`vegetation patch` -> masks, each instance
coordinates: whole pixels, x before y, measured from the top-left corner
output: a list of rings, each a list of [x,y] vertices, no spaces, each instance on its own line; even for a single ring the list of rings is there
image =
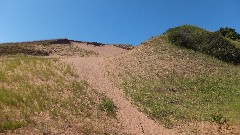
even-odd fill
[[[0,44],[0,56],[7,55],[26,54],[28,55],[41,56],[57,55],[62,56],[74,56],[87,57],[93,55],[97,55],[97,53],[80,48],[71,44],[57,44],[58,42],[50,42],[51,43],[41,41],[38,42],[32,42],[18,43],[14,43]]]
[[[207,121],[221,125],[227,124],[232,125],[240,125],[240,116],[239,118],[240,106],[240,66],[229,64],[202,53],[191,50],[184,47],[172,45],[168,43],[168,37],[164,36],[159,36],[151,39],[127,54],[112,59],[111,63],[114,63],[113,69],[108,68],[108,73],[111,80],[115,80],[115,83],[125,91],[140,108],[153,118],[163,123],[165,126],[170,127],[187,123]],[[114,73],[110,71],[115,71]]]
[[[42,133],[46,134],[53,133],[60,133],[68,131],[71,127],[71,133],[78,134],[84,133],[91,134],[95,134],[114,133],[118,131],[115,119],[106,115],[106,114],[97,108],[105,102],[107,103],[102,106],[106,107],[107,113],[111,112],[111,102],[90,87],[86,81],[79,81],[75,71],[70,66],[60,62],[57,58],[47,58],[25,55],[9,55],[0,57],[0,115],[0,132],[10,132],[12,131],[23,134],[37,134]]]
[[[189,79],[182,76],[178,76],[174,75],[164,78],[159,78],[159,80],[148,79],[144,78],[131,79],[125,80],[123,86],[125,90],[139,105],[143,106],[144,110],[151,116],[158,119],[164,123],[165,125],[170,126],[176,122],[203,121],[209,121],[219,123],[224,122],[224,123],[228,122],[232,123],[236,122],[239,123],[240,119],[238,115],[239,111],[239,100],[240,96],[238,83],[233,85],[231,81],[235,81],[235,82],[239,80],[240,75],[238,74],[236,79],[226,78],[222,80],[223,76],[219,75],[212,77],[203,76]],[[233,72],[237,74],[237,71]]]
[[[99,105],[99,109],[104,112],[108,115],[112,116],[116,116],[116,106],[115,106],[113,101],[110,99],[106,98],[104,99],[103,99],[101,103]]]
[[[18,122],[7,122],[1,123],[0,128],[0,132],[2,132],[10,130],[14,130],[19,128],[25,125],[25,123],[24,122],[20,122],[16,121]]]
[[[219,34],[219,32],[211,32],[204,30],[204,29],[189,25],[185,25],[178,27],[169,29],[165,34],[166,36],[167,34],[168,39],[171,43],[176,45],[181,46],[195,50],[215,57],[221,60],[232,63],[236,64],[240,64],[240,49],[235,46],[230,40],[231,40],[231,38],[228,40]]]
[[[227,27],[223,28],[222,26],[218,31],[215,32],[222,36],[226,38],[228,38],[235,41],[236,40],[240,40],[240,34],[235,31],[235,29]]]
[[[39,50],[35,49],[36,48],[32,45],[26,45],[28,46],[24,45],[14,44],[7,45],[4,44],[0,45],[0,55],[6,55],[10,54],[14,55],[19,54],[37,55],[38,56],[48,56],[49,54],[48,52],[43,50]]]

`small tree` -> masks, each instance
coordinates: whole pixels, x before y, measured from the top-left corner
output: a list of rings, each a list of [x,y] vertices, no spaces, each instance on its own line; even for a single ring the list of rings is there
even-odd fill
[[[240,34],[238,34],[235,30],[235,29],[227,27],[223,28],[222,26],[218,31],[215,32],[221,35],[226,38],[228,38],[234,40],[240,39]]]

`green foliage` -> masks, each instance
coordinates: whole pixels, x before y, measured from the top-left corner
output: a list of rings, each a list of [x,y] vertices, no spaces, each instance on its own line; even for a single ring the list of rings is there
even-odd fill
[[[19,121],[15,122],[7,121],[8,122],[0,123],[0,133],[8,130],[14,130],[21,127],[25,125],[25,123],[23,122],[17,122]]]
[[[221,114],[212,114],[211,117],[213,122],[215,122],[219,124],[223,124],[227,123],[227,119]]]
[[[116,114],[115,109],[116,111],[116,106],[115,106],[113,101],[110,99],[106,98],[104,99],[103,99],[101,103],[99,105],[99,109],[104,112],[111,116],[115,116]]]
[[[228,62],[236,64],[240,64],[240,49],[234,46],[235,45],[218,34],[216,33],[210,32],[200,28],[194,26],[188,25],[178,27],[169,29],[165,34],[168,36],[169,41],[173,44],[180,46],[181,46],[192,49],[196,51],[199,51],[203,53],[208,54],[226,62]]]
[[[221,35],[222,36],[226,38],[228,38],[232,40],[235,40],[240,39],[240,34],[238,34],[235,30],[235,29],[227,27],[223,28],[222,27],[217,31],[216,32],[216,33]]]

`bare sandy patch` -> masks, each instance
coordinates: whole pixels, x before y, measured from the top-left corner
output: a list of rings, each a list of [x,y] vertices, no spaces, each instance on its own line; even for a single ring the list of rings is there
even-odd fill
[[[123,127],[122,132],[130,134],[149,134],[153,135],[168,134],[176,134],[177,132],[173,130],[167,129],[160,125],[156,122],[137,109],[137,107],[127,100],[125,95],[122,90],[113,85],[104,74],[105,70],[106,62],[107,57],[112,57],[128,51],[117,47],[105,45],[106,46],[97,46],[89,45],[81,43],[77,43],[76,45],[87,50],[91,50],[96,52],[100,55],[96,56],[86,57],[85,58],[81,57],[70,57],[62,60],[65,62],[72,64],[75,68],[80,78],[81,79],[85,80],[97,90],[113,100],[114,103],[117,107],[117,119]]]

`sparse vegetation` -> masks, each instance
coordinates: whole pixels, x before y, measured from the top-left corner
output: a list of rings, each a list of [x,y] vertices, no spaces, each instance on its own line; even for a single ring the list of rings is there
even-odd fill
[[[240,125],[240,116],[239,118],[240,106],[240,67],[226,63],[207,55],[179,46],[172,45],[168,43],[168,37],[164,36],[158,36],[160,37],[155,37],[138,47],[130,53],[118,57],[112,60],[116,64],[113,69],[114,73],[108,72],[110,74],[111,80],[115,80],[115,84],[124,89],[128,96],[132,98],[135,103],[151,117],[164,123],[166,127],[171,127],[175,125],[183,125],[187,123],[207,121],[219,124]]]
[[[66,44],[62,45],[53,44],[53,45],[48,46],[43,49],[46,50],[49,52],[50,52],[50,54],[62,56],[74,56],[87,57],[93,55],[99,55],[93,51],[86,50],[70,44]]]
[[[137,47],[117,45],[117,46],[131,51],[115,57],[109,58],[112,64],[105,68],[111,80],[114,80],[115,84],[126,92],[127,96],[144,112],[153,119],[162,123],[167,127],[175,127],[190,130],[190,133],[201,134],[196,126],[192,129],[188,127],[193,123],[201,124],[210,123],[217,127],[216,132],[226,131],[225,133],[240,133],[240,84],[240,60],[240,45],[238,40],[233,41],[229,36],[222,35],[217,32],[213,33],[194,26],[185,25],[180,27],[169,29],[164,35],[155,37]],[[102,80],[103,75],[99,73],[98,69],[102,69],[100,65],[103,57],[99,58],[95,57],[92,60],[73,57],[70,61],[84,60],[74,64],[86,64],[86,66],[80,66],[78,72],[83,73],[77,75],[75,70],[69,65],[63,63],[58,59],[66,57],[38,57],[51,55],[64,56],[74,56],[87,57],[91,55],[97,55],[95,52],[82,49],[70,44],[62,44],[56,41],[37,41],[35,42],[29,42],[0,45],[0,133],[10,132],[25,134],[56,134],[60,133],[69,134],[115,134],[119,131],[124,134],[121,130],[116,118],[116,107],[112,100],[98,93],[85,81],[78,78],[80,76],[88,77],[92,75],[89,82],[94,83]],[[95,42],[91,43],[100,47],[104,44]],[[111,84],[105,81],[107,88],[111,89]],[[140,117],[146,118],[145,115],[136,115],[140,122]],[[91,82],[93,76],[100,78]],[[64,39],[64,43],[71,43],[70,40]],[[102,88],[101,82],[96,87]],[[86,71],[90,71],[90,75],[86,73]]]
[[[6,132],[10,130],[15,130],[19,128],[25,128],[23,134],[28,133],[26,134],[46,133],[55,132],[50,129],[54,129],[58,133],[64,131],[69,126],[73,127],[75,133],[100,134],[109,133],[113,133],[117,131],[114,127],[114,119],[106,116],[104,112],[98,110],[98,105],[106,102],[106,97],[99,94],[84,81],[79,81],[75,72],[72,68],[55,58],[47,58],[25,55],[6,55],[0,57],[0,125],[0,132]],[[107,112],[112,111],[109,105],[110,101],[107,99]],[[93,125],[98,123],[98,127]]]
[[[134,46],[133,45],[125,44],[114,44],[112,45],[123,49],[130,50],[134,49]]]
[[[55,42],[51,41],[40,41],[38,42],[34,42],[18,43],[14,43],[0,44],[0,56],[7,55],[25,54],[37,56],[47,56],[51,55],[70,56],[74,56],[87,57],[93,55],[97,55],[97,53],[80,48],[70,44],[51,44]]]
[[[47,56],[50,54],[46,51],[44,50],[40,50],[34,49],[36,48],[32,45],[25,45],[11,44],[7,45],[3,44],[1,45],[0,46],[0,56],[2,55],[6,55],[13,54],[11,55],[20,54],[26,54],[40,56]]]

